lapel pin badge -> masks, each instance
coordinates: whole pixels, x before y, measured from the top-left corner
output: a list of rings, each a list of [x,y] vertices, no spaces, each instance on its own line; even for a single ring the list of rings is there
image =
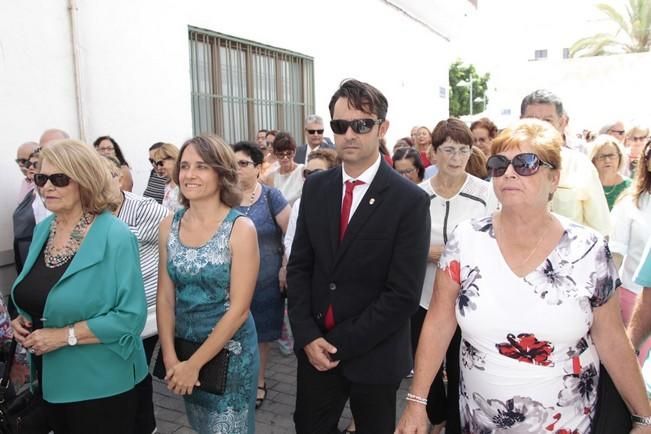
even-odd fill
[[[369,203],[371,205],[373,205],[375,203],[375,199],[374,198],[370,198]]]

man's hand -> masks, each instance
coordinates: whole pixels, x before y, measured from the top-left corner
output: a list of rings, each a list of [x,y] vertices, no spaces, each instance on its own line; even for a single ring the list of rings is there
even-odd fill
[[[310,362],[318,371],[326,371],[335,368],[339,363],[339,361],[331,361],[330,355],[336,353],[337,349],[323,338],[319,337],[308,344],[304,348]]]

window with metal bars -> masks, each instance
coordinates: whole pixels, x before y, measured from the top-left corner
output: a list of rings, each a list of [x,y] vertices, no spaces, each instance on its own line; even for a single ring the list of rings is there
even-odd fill
[[[313,58],[300,54],[213,32],[190,27],[189,31],[192,113],[194,134],[219,134],[228,144],[243,140],[254,140],[258,129],[275,129],[290,132],[299,144],[303,142],[304,117],[314,112],[314,73]]]

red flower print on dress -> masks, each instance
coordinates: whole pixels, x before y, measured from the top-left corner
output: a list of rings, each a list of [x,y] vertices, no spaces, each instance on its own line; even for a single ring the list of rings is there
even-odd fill
[[[549,366],[554,365],[552,361],[548,359],[554,349],[550,342],[546,341],[539,341],[533,334],[527,333],[522,333],[517,336],[510,334],[507,335],[507,343],[495,344],[500,354],[517,360],[521,362],[529,363],[542,366]]]
[[[447,272],[450,277],[455,283],[459,284],[461,283],[460,276],[460,265],[459,261],[455,260],[452,260],[449,264],[447,268]]]

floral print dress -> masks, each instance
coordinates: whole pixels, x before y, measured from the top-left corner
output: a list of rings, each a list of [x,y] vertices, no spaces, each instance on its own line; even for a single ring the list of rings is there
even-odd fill
[[[175,336],[197,343],[203,343],[230,306],[231,253],[229,241],[234,222],[242,214],[231,209],[212,238],[201,247],[190,247],[183,244],[179,237],[179,226],[186,209],[180,209],[174,215],[167,246],[168,256],[168,272],[176,288],[175,321]],[[219,396],[195,388],[191,395],[184,395],[187,417],[194,430],[201,434],[251,434],[255,432],[255,402],[259,359],[256,333],[253,319],[251,314],[225,346],[231,353],[228,368],[225,393]]]
[[[462,331],[461,354],[460,408],[462,432],[476,434],[499,433],[532,433],[589,434],[595,409],[599,370],[599,357],[590,334],[594,308],[604,304],[619,285],[619,279],[606,242],[597,232],[574,223],[563,217],[555,215],[565,229],[560,242],[538,268],[522,278],[513,273],[502,256],[495,238],[491,216],[467,221],[458,225],[447,244],[438,266],[461,285],[456,305],[456,317]]]

